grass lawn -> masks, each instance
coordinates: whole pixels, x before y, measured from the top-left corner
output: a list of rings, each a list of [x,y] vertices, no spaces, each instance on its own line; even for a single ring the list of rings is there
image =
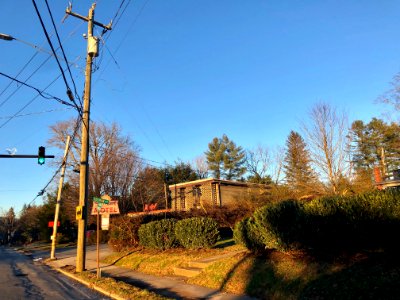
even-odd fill
[[[232,257],[223,259],[205,268],[200,275],[187,279],[189,283],[215,288],[231,293],[246,294],[263,299],[398,299],[400,294],[400,260],[395,256],[386,254],[382,252],[357,254],[327,259],[318,259],[302,253],[283,253],[278,251],[258,256],[247,252],[239,253]],[[239,246],[226,244],[229,246],[204,250],[194,250],[174,249],[165,251],[138,249],[128,252],[114,254],[108,257],[105,262],[112,263],[146,273],[155,275],[168,276],[173,275],[173,267],[187,266],[190,261],[213,256],[236,250],[244,249]]]
[[[171,249],[163,251],[150,249],[144,249],[140,248],[132,250],[113,254],[107,257],[103,261],[104,263],[113,264],[129,268],[137,271],[160,276],[169,276],[174,275],[174,267],[182,266],[180,267],[188,266],[189,262],[203,258],[206,258],[245,248],[231,243],[232,239],[228,241],[222,241],[216,244],[216,246],[212,249],[188,250],[181,248]]]
[[[144,299],[153,300],[172,299],[170,298],[164,297],[152,292],[132,286],[132,285],[111,278],[103,277],[97,280],[97,276],[95,273],[89,272],[75,273],[75,267],[71,266],[66,266],[62,269],[68,272],[90,284],[92,286],[96,286],[101,288],[106,291],[111,292],[115,295],[117,295],[125,299]]]

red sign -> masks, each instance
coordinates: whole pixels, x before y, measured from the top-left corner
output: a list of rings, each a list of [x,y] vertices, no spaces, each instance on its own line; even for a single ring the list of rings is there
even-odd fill
[[[49,221],[48,223],[48,227],[53,227],[54,225],[54,221]],[[60,226],[60,221],[58,221],[57,224],[57,226]]]

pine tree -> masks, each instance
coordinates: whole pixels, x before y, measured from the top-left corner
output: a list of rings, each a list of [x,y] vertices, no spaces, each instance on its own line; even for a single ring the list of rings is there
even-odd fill
[[[226,147],[223,161],[224,177],[229,180],[234,179],[238,179],[245,173],[246,169],[243,165],[244,165],[245,161],[245,153],[242,147],[238,146],[225,135],[224,134],[222,140]]]
[[[216,137],[208,145],[209,150],[205,152],[206,157],[208,166],[210,170],[213,174],[215,178],[219,179],[222,177],[229,180],[238,179],[244,174],[246,170],[244,166],[245,160],[245,153],[242,147],[238,146],[232,141],[224,134],[221,139]]]
[[[286,177],[286,181],[289,187],[293,192],[296,197],[299,197],[314,193],[318,190],[319,186],[316,174],[311,167],[311,159],[305,142],[299,133],[291,131],[286,142],[286,153],[284,163],[284,169]]]
[[[225,146],[220,138],[215,137],[208,145],[209,150],[205,152],[207,162],[209,170],[212,172],[215,178],[220,179],[223,166],[223,162],[225,149]]]
[[[384,168],[383,164],[382,149],[384,150],[385,161],[387,169],[397,169],[400,165],[399,159],[400,155],[400,127],[397,123],[386,124],[382,119],[373,118],[370,122],[365,125],[363,121],[357,120],[352,123],[351,129],[353,148],[353,155],[352,160],[355,165],[356,172],[362,170],[372,173],[371,171],[373,167],[378,165]]]

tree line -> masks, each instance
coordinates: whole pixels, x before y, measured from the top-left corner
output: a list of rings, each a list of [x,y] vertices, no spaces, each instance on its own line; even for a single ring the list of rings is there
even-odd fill
[[[107,194],[118,200],[121,213],[132,211],[143,211],[148,204],[157,204],[159,208],[165,208],[165,186],[177,183],[211,177],[228,180],[237,180],[260,184],[268,184],[271,188],[271,193],[263,201],[281,200],[290,198],[307,199],[325,195],[342,195],[363,192],[374,188],[373,169],[378,167],[382,174],[399,167],[400,142],[399,135],[399,124],[376,118],[367,123],[357,120],[349,124],[346,114],[325,103],[318,103],[310,111],[309,118],[301,124],[301,132],[295,131],[290,132],[283,147],[272,148],[260,145],[251,149],[245,149],[237,144],[225,134],[220,137],[215,137],[207,144],[205,152],[190,162],[177,161],[173,164],[165,164],[158,166],[140,156],[140,147],[128,136],[123,134],[121,127],[117,124],[92,123],[90,130],[90,147],[89,198]],[[51,127],[52,136],[49,141],[49,145],[63,149],[68,135],[73,136],[68,157],[67,179],[63,188],[61,220],[66,235],[75,225],[75,210],[79,197],[79,176],[76,172],[80,155],[80,133],[73,135],[76,123],[72,120],[57,123]],[[17,222],[10,222],[12,212],[3,213],[0,226],[0,237],[4,241],[10,240],[10,232],[20,230],[20,239],[27,241],[50,237],[51,232],[46,223],[53,218],[56,195],[56,185],[52,190],[47,191],[43,205],[25,205],[19,217],[20,224],[24,224],[23,230],[17,226]],[[58,166],[62,161],[54,161]],[[94,223],[94,219],[89,219],[89,223]]]

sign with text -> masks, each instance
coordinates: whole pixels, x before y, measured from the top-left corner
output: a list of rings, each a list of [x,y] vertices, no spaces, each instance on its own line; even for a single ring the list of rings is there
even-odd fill
[[[97,215],[97,211],[99,207],[99,213],[100,215],[107,214],[120,214],[120,213],[117,200],[112,200],[107,204],[102,203],[99,206],[97,202],[93,202],[93,206],[92,208],[91,215]]]
[[[101,220],[101,229],[104,230],[109,230],[109,214],[103,214]]]

